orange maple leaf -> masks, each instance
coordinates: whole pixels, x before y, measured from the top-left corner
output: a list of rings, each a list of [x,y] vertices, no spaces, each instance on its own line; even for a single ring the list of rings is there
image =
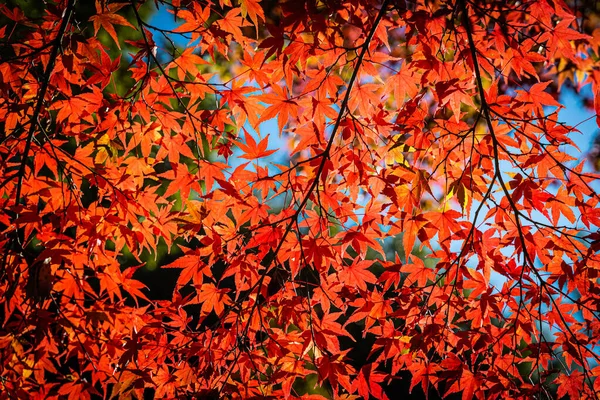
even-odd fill
[[[109,33],[109,34],[115,42],[120,50],[120,46],[117,34],[113,26],[115,24],[129,27],[135,29],[133,25],[126,20],[123,16],[116,14],[116,11],[129,4],[125,3],[115,3],[106,5],[103,7],[101,1],[96,1],[96,8],[97,14],[91,17],[90,19],[93,23],[96,36],[101,26]]]
[[[257,144],[253,137],[247,133],[245,135],[246,140],[246,144],[239,142],[235,142],[238,146],[245,154],[240,156],[240,158],[249,159],[256,159],[268,156],[272,154],[278,150],[267,150],[269,134]]]

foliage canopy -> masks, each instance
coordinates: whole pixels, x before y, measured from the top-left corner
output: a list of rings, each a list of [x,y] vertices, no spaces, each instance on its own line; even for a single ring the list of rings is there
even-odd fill
[[[403,372],[411,372],[410,388],[443,395],[459,394],[464,398],[597,397],[599,392],[600,222],[598,179],[571,138],[580,132],[559,119],[561,90],[591,92],[590,104],[600,111],[600,34],[584,12],[560,0],[490,1],[384,0],[248,0],[96,1],[95,8],[74,0],[61,0],[37,9],[1,4],[0,53],[0,307],[0,398],[125,398],[194,396],[208,398],[285,398],[305,396],[343,398],[386,398],[385,389]],[[142,266],[166,250],[170,253],[164,266],[178,277],[163,299],[147,289]],[[171,15],[171,26],[153,26],[147,16],[152,7]],[[309,396],[301,382],[312,376],[319,389]],[[355,349],[368,345],[362,359]]]

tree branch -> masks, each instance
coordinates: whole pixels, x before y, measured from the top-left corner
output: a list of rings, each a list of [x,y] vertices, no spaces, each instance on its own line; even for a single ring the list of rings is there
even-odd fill
[[[43,75],[42,84],[38,92],[35,108],[30,120],[30,125],[23,152],[20,166],[18,172],[18,179],[16,187],[15,202],[15,206],[18,206],[21,200],[22,185],[29,153],[31,149],[31,145],[36,129],[39,116],[44,103],[44,99],[49,85],[50,77],[54,68],[63,37],[65,33],[74,9],[76,0],[68,0],[67,6],[64,11],[61,24],[56,37],[54,38],[49,60]]]

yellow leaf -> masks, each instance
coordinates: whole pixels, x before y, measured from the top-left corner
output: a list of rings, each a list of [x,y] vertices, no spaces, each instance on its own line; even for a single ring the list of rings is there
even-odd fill
[[[457,198],[461,207],[463,214],[465,214],[469,215],[470,211],[471,200],[472,200],[467,189],[466,189],[462,183],[458,184],[457,194]]]

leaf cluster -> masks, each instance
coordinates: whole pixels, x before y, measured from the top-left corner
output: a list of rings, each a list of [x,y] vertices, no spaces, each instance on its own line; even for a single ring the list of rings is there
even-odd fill
[[[35,10],[18,1],[0,5],[0,361],[0,398],[273,398],[389,398],[399,376],[410,373],[410,388],[441,396],[460,395],[463,399],[597,397],[599,391],[600,215],[598,179],[572,138],[580,132],[559,118],[565,87],[593,93],[588,103],[600,114],[600,36],[578,9],[561,1],[219,0],[94,1],[59,0]],[[159,271],[173,282],[150,283],[145,265],[149,254],[162,259]],[[151,8],[169,16],[170,25],[155,25],[148,16]],[[399,245],[390,252],[390,239]]]

